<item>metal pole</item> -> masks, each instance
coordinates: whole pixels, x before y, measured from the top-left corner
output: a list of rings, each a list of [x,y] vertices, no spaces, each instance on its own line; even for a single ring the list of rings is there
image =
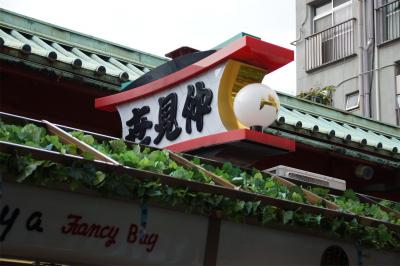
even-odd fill
[[[364,16],[363,18],[364,11],[363,13],[364,0],[359,0],[358,3],[358,34],[359,54],[359,70],[358,85],[360,93],[360,106],[361,112],[363,116],[365,115],[364,96],[365,95],[364,91],[364,87],[363,72],[363,56],[364,52],[363,43],[363,22]]]
[[[376,69],[375,76],[375,104],[376,116],[376,120],[380,120],[381,119],[380,110],[380,81],[379,60],[379,50],[377,45],[378,41],[378,32],[382,31],[380,20],[378,24],[378,19],[382,18],[380,17],[382,16],[376,16],[376,13],[374,17],[375,39],[375,43],[374,47],[375,51],[374,64],[374,69]]]

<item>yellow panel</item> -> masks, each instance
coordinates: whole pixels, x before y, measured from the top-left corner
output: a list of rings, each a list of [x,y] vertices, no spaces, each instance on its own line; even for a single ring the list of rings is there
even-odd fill
[[[233,60],[229,60],[227,63],[220,81],[218,92],[218,108],[221,120],[227,130],[231,130],[241,128],[247,128],[238,121],[234,113],[233,108],[233,102],[234,98],[240,89],[249,84],[254,83],[260,83],[263,79],[266,73],[266,71],[262,69],[243,63]]]

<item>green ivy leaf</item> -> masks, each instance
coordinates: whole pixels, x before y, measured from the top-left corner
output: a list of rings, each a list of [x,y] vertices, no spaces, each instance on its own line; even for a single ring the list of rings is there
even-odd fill
[[[46,135],[46,131],[44,129],[33,124],[26,124],[19,132],[18,137],[26,143],[28,142],[32,146],[39,146],[40,144],[41,138]]]
[[[96,171],[96,177],[94,181],[93,180],[93,185],[95,186],[99,186],[101,183],[102,185],[106,177],[106,174],[104,172],[100,171]]]
[[[193,163],[197,165],[201,165],[201,162],[199,158],[198,157],[194,157],[192,161]]]
[[[24,165],[23,168],[22,172],[20,172],[16,178],[17,183],[18,182],[22,182],[28,177],[41,165],[46,161],[38,161],[28,160],[32,162],[30,162]]]
[[[193,172],[189,171],[184,168],[180,166],[178,166],[176,170],[170,173],[170,176],[178,178],[187,179],[192,179],[193,175]]]
[[[348,189],[344,191],[343,196],[344,197],[348,199],[350,199],[354,201],[358,201],[358,198],[355,192],[352,189]]]
[[[330,191],[329,189],[317,187],[311,187],[313,188],[309,188],[310,191],[323,198],[325,198],[328,194]]]
[[[45,139],[53,145],[53,147],[54,147],[59,151],[61,151],[63,149],[63,145],[60,141],[58,136],[54,135],[46,135]]]
[[[283,211],[283,224],[287,224],[288,223],[293,219],[294,213],[294,212],[290,210],[291,211]]]
[[[80,140],[82,140],[83,136],[84,136],[84,132],[80,131],[74,131],[70,132],[71,135],[76,138]]]
[[[84,151],[85,152],[81,152],[83,153],[81,154],[83,158],[87,160],[92,160],[92,162],[95,158],[95,155],[93,153]]]
[[[252,213],[253,207],[253,203],[251,202],[245,202],[244,208],[245,212],[245,215],[250,215]]]
[[[70,190],[73,191],[74,191],[80,187],[81,187],[81,183],[77,180],[76,179],[72,179],[69,185]]]
[[[109,143],[111,147],[113,153],[115,153],[119,154],[127,151],[127,146],[124,141],[120,139],[115,139],[117,140],[113,140],[109,141]]]
[[[262,223],[264,224],[268,223],[272,221],[276,221],[277,219],[277,208],[273,206],[267,206],[262,208]]]
[[[95,143],[95,140],[93,136],[89,135],[84,135],[81,137],[81,141],[82,141],[91,146]]]

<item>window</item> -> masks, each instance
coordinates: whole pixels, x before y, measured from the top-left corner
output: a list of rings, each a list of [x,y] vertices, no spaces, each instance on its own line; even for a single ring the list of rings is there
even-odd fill
[[[393,1],[388,5],[387,6],[386,19],[387,31],[386,29],[387,36],[389,40],[394,39],[400,37],[399,33],[400,33],[399,29],[400,21],[400,1]]]
[[[351,0],[334,0],[315,8],[315,15],[313,20],[314,28],[314,33],[321,32],[350,19],[352,15],[351,8]],[[345,41],[345,39],[349,33],[350,30],[352,29],[348,23],[340,27],[336,27],[330,30],[324,32],[321,36],[322,45],[321,50],[322,64],[344,57],[346,51],[339,49]]]
[[[400,37],[400,0],[387,0],[381,2],[381,6],[377,10],[377,22],[381,25],[378,29],[378,33],[380,37],[380,43],[392,40]]]
[[[315,7],[315,15],[313,19],[313,32],[315,33],[320,32],[333,26],[339,24],[352,18],[352,11],[351,0],[334,0],[326,3],[322,5]]]
[[[352,0],[333,0],[324,2],[324,4],[314,7],[314,14],[312,22],[312,30],[314,34],[306,38],[306,55],[307,53],[306,71],[322,65],[341,59],[350,55],[354,54],[354,43],[353,32],[354,24],[352,18]]]
[[[359,107],[359,91],[355,91],[355,92],[350,93],[346,95],[345,110],[348,111],[355,109]]]

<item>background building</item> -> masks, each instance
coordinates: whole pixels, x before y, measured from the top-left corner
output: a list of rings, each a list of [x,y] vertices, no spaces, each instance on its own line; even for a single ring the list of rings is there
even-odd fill
[[[296,2],[296,26],[298,30],[296,43],[297,79],[297,93],[307,91],[313,88],[322,88],[326,86],[334,86],[332,106],[385,122],[399,125],[400,121],[399,103],[400,99],[400,0],[366,0],[362,1],[348,0],[303,0]]]

